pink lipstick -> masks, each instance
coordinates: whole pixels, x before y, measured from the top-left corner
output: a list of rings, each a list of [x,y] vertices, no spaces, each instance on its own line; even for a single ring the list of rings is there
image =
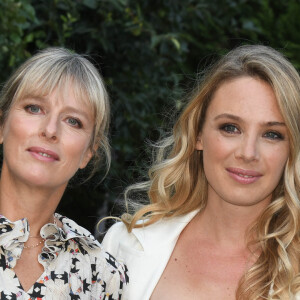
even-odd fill
[[[232,178],[239,183],[244,184],[250,184],[256,182],[262,175],[262,174],[256,171],[251,170],[247,170],[236,168],[226,168],[226,169],[228,173],[231,177]]]
[[[38,159],[38,160],[51,162],[52,161],[57,161],[59,160],[59,156],[54,152],[40,147],[30,147],[28,150],[32,156]]]

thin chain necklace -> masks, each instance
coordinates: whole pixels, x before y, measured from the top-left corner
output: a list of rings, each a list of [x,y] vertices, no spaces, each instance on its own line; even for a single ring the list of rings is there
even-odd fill
[[[42,240],[36,244],[29,246],[25,246],[24,244],[23,249],[30,249],[38,247],[39,245],[45,242],[45,239],[42,238]],[[57,222],[55,216],[53,216],[54,221],[53,222],[56,226],[57,224]],[[29,238],[40,238],[40,236],[29,236]]]
[[[39,243],[29,246],[25,246],[24,244],[23,248],[25,249],[29,249],[34,248],[38,246],[44,242],[45,240],[46,239],[42,239]]]

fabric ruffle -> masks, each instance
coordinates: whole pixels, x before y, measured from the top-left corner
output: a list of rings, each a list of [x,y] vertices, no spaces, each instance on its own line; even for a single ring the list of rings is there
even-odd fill
[[[73,221],[56,213],[54,217],[62,223],[62,228],[61,228],[55,224],[50,223],[46,224],[41,228],[40,233],[41,237],[45,240],[41,254],[39,256],[39,261],[42,265],[46,266],[59,255],[60,251],[65,249],[67,241],[72,239],[79,243],[81,246],[91,248],[89,249],[101,248],[100,244],[90,232],[78,225]],[[0,245],[4,250],[7,262],[10,268],[14,268],[16,262],[20,257],[24,247],[24,243],[28,240],[30,230],[28,222],[26,218],[13,222],[10,221],[2,215],[0,215]]]
[[[55,218],[59,220],[62,224],[62,228],[54,224],[50,223],[43,226],[40,231],[41,236],[45,241],[44,246],[41,253],[39,257],[39,261],[42,265],[46,266],[59,255],[60,251],[64,250],[67,240],[74,240],[84,247],[87,247],[91,249],[101,248],[100,244],[89,231],[78,225],[73,221],[56,213]]]
[[[19,259],[23,250],[24,244],[28,239],[29,235],[29,226],[26,218],[24,218],[15,222],[10,221],[2,215],[0,215],[0,246],[2,246],[6,254],[6,262],[10,268],[14,268],[16,264],[17,259]]]

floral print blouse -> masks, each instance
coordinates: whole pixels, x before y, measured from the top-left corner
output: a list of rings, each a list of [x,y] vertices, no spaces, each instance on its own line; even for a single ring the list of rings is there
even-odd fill
[[[129,281],[127,274],[127,269],[125,265],[120,263],[111,255],[103,250],[99,242],[86,230],[78,225],[73,221],[56,213],[55,216],[62,224],[62,228],[50,223],[43,226],[40,231],[41,236],[45,241],[42,251],[38,257],[38,261],[44,266],[44,272],[37,281],[28,291],[24,291],[14,271],[14,267],[23,250],[24,244],[27,240],[29,236],[29,226],[26,218],[13,222],[0,215],[0,300],[63,300],[67,299],[76,300],[92,300],[96,299],[103,300],[123,300],[122,295]]]

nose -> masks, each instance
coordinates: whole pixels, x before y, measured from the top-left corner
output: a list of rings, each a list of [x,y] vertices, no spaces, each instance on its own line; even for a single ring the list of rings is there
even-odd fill
[[[259,144],[258,140],[256,136],[255,136],[246,135],[242,137],[238,146],[235,153],[235,157],[238,159],[242,159],[246,162],[251,162],[259,159]]]
[[[46,116],[41,125],[40,131],[40,135],[41,137],[53,142],[56,142],[58,139],[58,118],[54,116],[49,115],[47,116]]]

